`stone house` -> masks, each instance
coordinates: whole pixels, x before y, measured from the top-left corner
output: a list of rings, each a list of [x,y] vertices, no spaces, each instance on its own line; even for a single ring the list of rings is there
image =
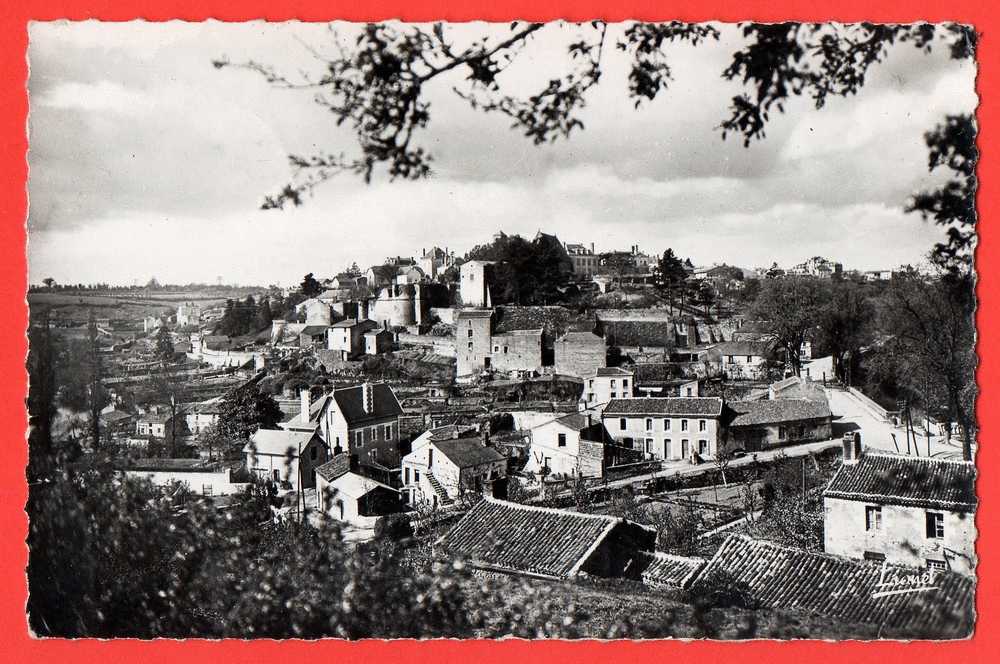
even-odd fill
[[[596,274],[600,268],[600,257],[595,254],[593,242],[589,247],[582,244],[566,243],[564,247],[572,263],[574,275],[585,277],[590,277]]]
[[[399,417],[402,413],[402,408],[391,387],[384,383],[365,383],[360,385],[336,389],[329,395],[323,397],[318,416],[320,433],[334,454],[347,453],[353,466],[362,465],[386,468],[398,468],[400,457],[399,442],[400,438]]]
[[[976,470],[973,463],[957,460],[909,456],[863,450],[860,436],[852,433],[844,436],[844,460],[824,492],[824,522],[825,550],[830,553],[872,561],[974,575],[977,561],[975,546],[976,535],[975,516],[978,501],[975,491]]]
[[[234,470],[231,464],[220,462],[211,462],[200,459],[146,458],[126,461],[120,471],[125,478],[149,480],[154,486],[165,488],[175,485],[182,485],[195,494],[206,496],[229,495],[238,493],[246,487],[247,483],[234,481]]]
[[[392,351],[394,334],[387,329],[382,329],[373,329],[368,331],[363,334],[364,354],[373,356],[382,354]]]
[[[599,420],[586,413],[572,413],[530,429],[530,445],[525,472],[555,476],[599,478],[603,476],[604,447],[603,440],[603,428]]]
[[[606,366],[607,356],[607,350],[603,337],[588,331],[570,331],[556,340],[554,344],[554,361],[555,371],[560,374],[582,377],[593,374],[598,368]]]
[[[369,331],[378,328],[378,324],[370,320],[346,319],[330,326],[327,332],[327,348],[336,351],[341,355],[340,359],[344,361],[355,358],[364,354],[365,346],[363,335]]]
[[[502,497],[506,497],[507,459],[494,448],[486,446],[481,437],[453,438],[438,438],[432,436],[405,456],[402,461],[403,489],[410,504],[426,503],[435,507],[450,505],[464,493],[471,493]]]
[[[717,364],[719,369],[726,379],[733,380],[761,380],[767,378],[767,361],[773,355],[774,349],[773,343],[765,341],[757,342],[750,341],[738,342],[731,341],[718,344],[710,348],[710,356],[712,361]]]
[[[642,450],[650,459],[673,460],[693,459],[696,454],[703,458],[717,455],[723,432],[723,401],[718,397],[658,398],[644,398],[614,399],[609,402],[602,413],[602,420],[607,434],[612,441],[625,447]]]
[[[827,440],[832,439],[832,414],[827,402],[804,399],[779,399],[726,402],[727,448],[749,451],[758,451],[791,444]]]
[[[136,427],[135,431],[137,436],[163,439],[167,437],[168,433],[174,433],[179,437],[190,433],[187,428],[185,413],[178,407],[176,416],[172,416],[169,407],[155,406],[148,412],[136,418]]]
[[[492,306],[492,301],[489,282],[491,273],[491,266],[495,264],[490,261],[473,260],[462,263],[459,269],[460,275],[460,292],[461,304],[466,307],[488,308]]]
[[[247,470],[259,478],[279,482],[288,482],[295,490],[299,487],[310,488],[315,486],[315,469],[325,463],[329,458],[329,449],[321,437],[315,432],[257,429],[243,449]]]
[[[583,391],[580,404],[585,408],[600,407],[614,399],[629,399],[633,397],[634,381],[634,371],[621,367],[601,367],[592,373],[583,377]]]
[[[373,528],[377,517],[401,511],[399,492],[391,486],[351,471],[349,456],[341,453],[315,469],[317,505],[318,509],[332,518],[359,528]]]

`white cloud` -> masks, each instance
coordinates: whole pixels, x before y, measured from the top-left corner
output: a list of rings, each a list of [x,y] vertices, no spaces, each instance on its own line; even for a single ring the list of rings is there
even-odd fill
[[[151,112],[156,109],[156,103],[149,95],[133,90],[129,90],[119,84],[105,80],[96,83],[60,82],[35,102],[41,106],[62,109],[77,109],[90,112],[140,113]]]

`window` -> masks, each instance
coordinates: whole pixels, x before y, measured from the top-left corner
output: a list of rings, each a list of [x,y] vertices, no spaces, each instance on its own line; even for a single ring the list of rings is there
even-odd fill
[[[370,428],[370,434],[369,438],[373,441],[377,440],[377,428],[374,426]]]
[[[699,420],[699,432],[703,432],[707,430],[707,424],[706,420]]]
[[[566,434],[564,433],[559,433],[558,436],[558,447],[565,447],[566,445]]]
[[[664,431],[670,431],[671,429],[671,420],[668,418],[664,418],[663,423]]]
[[[652,418],[646,418],[645,422],[647,431],[652,431],[653,429],[653,422]]]
[[[671,439],[663,439],[664,451],[664,458],[668,459],[672,457],[671,443]]]
[[[626,418],[620,418],[620,423],[619,421],[620,429],[623,431],[627,429],[627,422]]]
[[[709,441],[701,438],[698,442],[698,449],[700,455],[705,455],[709,454]]]
[[[610,394],[610,398],[614,399],[617,398],[617,393],[615,392],[611,392]]]
[[[943,560],[927,559],[926,562],[927,569],[931,571],[947,571],[948,567],[947,562]]]
[[[746,362],[748,363],[752,362],[752,356],[748,356],[750,355],[746,356]]]
[[[681,457],[687,459],[690,455],[690,445],[688,439],[681,439]]]
[[[473,336],[473,331],[470,326],[470,329],[466,332],[468,332],[467,336],[470,338],[474,337]],[[471,323],[470,324],[471,326]]]
[[[213,496],[213,484],[202,484],[202,496]]]
[[[617,387],[616,386],[616,379],[611,379],[610,382],[610,386],[613,388]]]
[[[944,536],[944,513],[928,512],[926,514],[926,537],[934,539],[942,539]]]
[[[499,347],[498,345],[494,345],[493,350],[494,353],[498,353],[499,351]]]
[[[390,425],[385,425],[384,430],[384,436],[385,440],[390,440],[392,437],[392,426]]]
[[[686,390],[686,396],[689,397],[693,396],[692,388],[691,387],[687,387]]]
[[[473,350],[473,342],[469,341],[471,342],[468,342],[468,350],[471,351]]]
[[[786,427],[782,426],[779,426],[778,432],[778,436],[779,440],[785,440],[787,437],[787,431]]]
[[[886,558],[884,554],[882,553],[867,551],[865,551],[863,555],[864,560],[876,562],[885,562]]]
[[[358,447],[364,446],[363,445],[363,431],[358,430],[355,434],[355,442]]]
[[[314,461],[317,459],[317,450],[316,446],[312,446],[310,450],[310,459]]]
[[[647,455],[653,455],[654,445],[654,439],[648,437],[645,441],[645,451]]]
[[[623,389],[627,389],[628,387],[628,381],[627,379],[623,379],[622,382],[622,387]]]
[[[682,418],[681,423],[681,431],[688,431],[688,420]]]
[[[404,468],[404,484],[410,484],[410,469],[411,468],[408,467]]]
[[[419,470],[415,469],[414,470],[414,483],[419,483],[420,479],[420,474]]]
[[[508,346],[505,345],[503,348],[503,351],[506,355],[508,352]]]
[[[432,467],[433,465],[433,454],[434,450],[435,449],[431,448],[428,451],[428,468]]]
[[[591,378],[588,382],[588,387],[592,389],[594,385],[594,380],[592,379]]]
[[[882,517],[881,506],[865,506],[865,513],[866,531],[877,531],[881,529]]]

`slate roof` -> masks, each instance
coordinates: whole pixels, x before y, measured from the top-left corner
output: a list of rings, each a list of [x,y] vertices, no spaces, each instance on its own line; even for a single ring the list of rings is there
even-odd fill
[[[452,556],[469,559],[473,564],[501,570],[560,578],[574,575],[603,540],[621,520],[610,516],[578,513],[549,508],[521,505],[486,497],[435,543],[435,548]]]
[[[217,472],[223,470],[224,465],[220,463],[201,459],[153,458],[141,458],[124,462],[122,469],[127,471],[144,472]]]
[[[571,413],[553,421],[562,425],[575,431],[579,432],[581,439],[593,442],[603,442],[603,427],[599,416],[590,417],[589,421],[587,415],[580,413]]]
[[[395,492],[399,492],[390,486],[367,477],[353,472],[347,472],[336,477],[330,480],[330,486],[336,491],[336,495],[345,495],[351,498],[360,498],[374,490],[380,488]]]
[[[359,385],[335,390],[332,396],[339,410],[350,425],[372,419],[378,419],[401,415],[402,409],[390,386],[384,383],[371,384],[372,392],[372,413],[367,413],[364,409],[363,393],[364,385]]]
[[[436,439],[432,437],[431,444],[459,468],[465,468],[501,461],[506,458],[494,448],[485,446],[480,438],[462,438]]]
[[[977,504],[975,489],[976,468],[971,462],[881,453],[865,452],[856,463],[842,464],[823,493],[825,497],[966,512],[975,511]]]
[[[349,328],[354,326],[358,324],[358,320],[352,318],[348,318],[333,324],[329,327],[336,328]]]
[[[808,399],[813,401],[824,402],[828,402],[828,398],[821,384],[807,379],[795,376],[793,376],[769,385],[776,398],[787,398]]]
[[[722,399],[715,397],[674,397],[670,398],[650,397],[651,398],[613,399],[609,401],[603,412],[604,416],[637,415],[663,415],[684,416],[682,415],[716,417],[721,415],[723,404]]]
[[[725,578],[727,583],[742,585],[750,595],[765,607],[814,613],[844,622],[880,625],[891,632],[926,638],[937,635],[955,638],[970,635],[974,622],[975,579],[951,572],[937,572],[934,577],[935,590],[878,597],[871,596],[879,590],[882,568],[880,564],[787,547],[741,535],[730,535],[692,584],[692,589],[719,577]],[[889,567],[904,573],[914,574],[917,570]]]
[[[590,331],[569,331],[560,338],[561,342],[572,344],[603,346],[605,343],[602,337]]]
[[[636,562],[642,567],[640,578],[644,584],[654,587],[669,587],[684,588],[691,582],[697,573],[706,563],[706,559],[672,555],[661,552],[639,552]]]
[[[293,452],[293,456],[297,456],[298,452],[306,446],[315,434],[314,432],[304,432],[296,431],[259,429],[251,437],[249,442],[244,446],[243,452],[254,450],[257,455],[287,456],[290,448]]]
[[[731,412],[730,427],[754,426],[828,418],[833,417],[828,403],[801,399],[775,399],[771,400],[739,401],[727,402],[727,407]]]
[[[632,366],[637,384],[651,385],[666,384],[675,384],[678,378],[681,378],[682,371],[678,365],[665,363],[653,363],[649,364],[636,364]]]
[[[301,335],[312,336],[316,336],[321,334],[325,334],[326,330],[331,326],[325,325],[307,325],[300,333]]]
[[[127,412],[115,410],[107,413],[102,413],[100,416],[100,420],[106,423],[114,423],[133,419],[133,415]]]

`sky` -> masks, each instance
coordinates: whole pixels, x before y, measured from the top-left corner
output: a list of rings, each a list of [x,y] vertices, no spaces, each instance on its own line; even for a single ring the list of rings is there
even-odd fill
[[[463,82],[459,71],[430,84],[431,122],[417,140],[435,156],[431,179],[393,182],[379,172],[370,184],[346,174],[323,185],[297,209],[262,211],[259,204],[290,180],[289,153],[357,151],[351,135],[303,90],[278,90],[252,72],[210,65],[217,57],[264,62],[286,73],[316,72],[337,38],[347,39],[358,26],[291,23],[32,23],[29,29],[29,281],[52,277],[62,283],[216,282],[265,285],[298,283],[306,272],[330,276],[355,262],[364,268],[391,255],[415,255],[436,244],[461,254],[500,231],[532,236],[538,229],[603,250],[639,248],[659,255],[669,246],[698,265],[787,266],[820,254],[853,269],[882,269],[921,261],[944,231],[902,211],[909,195],[941,181],[929,172],[923,134],[949,114],[975,110],[975,63],[949,60],[945,48],[926,54],[907,45],[893,47],[885,63],[875,66],[858,96],[832,99],[819,111],[805,99],[794,100],[768,124],[766,138],[746,148],[737,136],[723,140],[718,128],[741,85],[720,76],[742,42],[735,26],[722,26],[719,42],[667,46],[673,79],[656,100],[636,110],[627,93],[627,59],[614,48],[604,48],[602,83],[588,94],[582,133],[539,147],[511,128],[508,118],[474,111],[451,90]],[[504,89],[528,96],[566,68],[565,46],[587,28],[552,25],[541,31],[499,79]],[[447,27],[457,41],[508,34],[508,26],[473,23]],[[612,44],[625,27],[613,24],[608,33]]]

